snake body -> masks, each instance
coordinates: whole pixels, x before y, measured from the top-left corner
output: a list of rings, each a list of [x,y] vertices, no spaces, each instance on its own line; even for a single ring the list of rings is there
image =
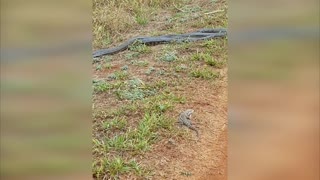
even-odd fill
[[[116,47],[112,48],[98,50],[92,53],[94,58],[101,57],[107,55],[112,55],[130,48],[128,47],[138,41],[139,42],[143,44],[149,45],[153,45],[167,43],[173,43],[192,42],[202,40],[206,40],[211,39],[217,37],[224,37],[228,34],[227,33],[226,29],[221,28],[217,29],[202,29],[195,32],[183,34],[175,34],[158,36],[150,37],[137,37],[130,39],[122,44]]]

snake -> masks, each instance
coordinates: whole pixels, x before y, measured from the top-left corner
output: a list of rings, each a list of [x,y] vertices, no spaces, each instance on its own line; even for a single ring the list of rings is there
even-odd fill
[[[135,37],[128,40],[116,47],[97,50],[93,52],[93,57],[96,58],[108,55],[112,55],[118,53],[127,49],[132,45],[137,42],[147,45],[153,45],[169,43],[174,43],[193,42],[203,40],[207,40],[212,39],[218,37],[225,37],[227,34],[227,30],[224,28],[216,28],[212,29],[201,29],[197,31],[189,33],[181,34],[173,34],[157,36],[149,37]]]

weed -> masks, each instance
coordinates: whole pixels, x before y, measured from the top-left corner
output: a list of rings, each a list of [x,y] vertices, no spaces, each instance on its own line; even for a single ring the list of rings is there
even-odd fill
[[[112,56],[110,56],[106,55],[108,56],[103,56],[102,58],[104,62],[108,62],[112,61]]]
[[[206,69],[197,69],[190,72],[192,73],[190,73],[192,77],[200,78],[205,79],[214,79],[219,77],[218,73],[215,72],[209,69],[205,68]]]
[[[94,81],[93,83],[94,91],[97,92],[104,92],[113,88],[112,84],[109,83],[102,80],[98,80],[100,81]]]
[[[125,159],[119,156],[115,156],[115,157],[97,160],[93,162],[93,175],[98,179],[103,179],[102,174],[107,174],[110,178],[114,179],[118,179],[119,175],[124,174],[122,173],[132,172],[139,176],[141,176],[146,173],[146,169],[139,164],[135,159],[131,159],[130,161],[123,160]]]
[[[218,61],[213,58],[209,58],[211,59],[205,59],[206,64],[207,64],[216,68],[221,68],[225,65],[224,64],[222,61]]]
[[[121,134],[119,135],[112,137],[114,138],[109,138],[107,139],[105,145],[106,143],[106,149],[110,149],[112,148],[116,150],[125,150],[129,148],[128,143],[127,144],[128,140],[126,134]]]
[[[148,23],[148,19],[144,16],[138,15],[135,17],[136,22],[140,25],[146,25]]]
[[[175,71],[178,72],[183,72],[187,70],[187,66],[185,65],[178,65],[175,67]]]
[[[159,70],[156,74],[161,76],[166,74],[167,73],[163,70]]]
[[[129,66],[128,68],[128,65],[125,65],[121,67],[122,72],[123,71],[128,70]]]
[[[141,163],[140,165],[135,159],[132,159],[129,163],[130,167],[137,173],[135,174],[142,175],[143,171],[143,168],[141,167]]]
[[[156,96],[154,96],[149,98],[144,101],[145,111],[151,113],[161,114],[168,110],[172,109],[175,106],[172,104],[177,103],[183,102],[186,100],[182,97],[178,97],[171,93],[164,93],[164,92]]]
[[[111,121],[107,121],[103,123],[103,127],[106,129],[110,129],[114,130],[112,129],[124,130],[127,125],[127,121],[123,118],[115,117],[117,118],[112,119]]]
[[[140,79],[138,78],[134,78],[128,81],[128,83],[129,87],[132,88],[136,88],[142,85],[144,85],[143,81]]]
[[[192,45],[193,44],[188,42],[184,42],[180,44],[179,44],[178,48],[182,50],[186,50],[190,49],[190,48]]]
[[[136,52],[131,52],[133,53],[129,53],[125,55],[125,56],[127,60],[137,57],[139,57],[140,53]]]
[[[140,41],[136,40],[138,41],[136,41],[132,44],[129,46],[129,50],[132,51],[137,52],[143,54],[143,53],[147,53],[151,52],[151,48]]]
[[[130,63],[133,65],[145,67],[148,66],[149,62],[145,61],[142,61],[132,60]]]
[[[116,93],[116,94],[119,99],[123,99],[132,100],[132,101],[142,99],[148,96],[151,96],[156,94],[156,91],[154,90],[142,89],[138,88],[134,88],[134,89],[117,90]]]
[[[102,65],[100,64],[99,63],[96,67],[96,70],[99,71],[102,69]]]
[[[177,60],[177,52],[173,51],[168,51],[164,52],[164,53],[160,58],[160,60],[168,62],[171,62]]]
[[[129,75],[130,74],[126,71],[117,71],[113,73],[108,75],[109,76],[107,76],[109,80],[113,80],[117,79],[118,80],[122,80],[126,79]]]
[[[150,67],[145,73],[147,75],[149,75],[156,70],[155,69],[154,67]]]
[[[111,69],[112,67],[113,66],[109,63],[105,63],[104,66],[105,69]]]
[[[130,170],[130,166],[120,157],[114,157],[116,158],[109,160],[110,159],[106,159],[103,163],[104,167],[106,168],[107,172],[111,177],[115,177],[125,172],[128,172]]]
[[[200,53],[198,52],[193,54],[192,53],[191,60],[194,61],[205,61],[213,58],[209,55],[211,54],[204,53]]]

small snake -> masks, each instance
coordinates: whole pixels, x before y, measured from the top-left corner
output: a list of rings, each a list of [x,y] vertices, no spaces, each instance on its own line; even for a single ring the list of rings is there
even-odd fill
[[[192,33],[180,34],[165,35],[152,37],[137,37],[130,39],[122,44],[116,47],[112,48],[98,50],[92,53],[94,58],[101,57],[107,55],[112,55],[130,48],[128,47],[138,41],[139,42],[146,45],[152,45],[168,43],[173,43],[192,42],[202,40],[206,40],[211,39],[217,37],[224,37],[227,35],[227,31],[223,28],[218,28],[220,29],[202,29]]]

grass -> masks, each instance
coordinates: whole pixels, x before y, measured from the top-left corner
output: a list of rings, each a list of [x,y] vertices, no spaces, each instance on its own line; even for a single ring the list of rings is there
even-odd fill
[[[111,178],[116,179],[119,175],[130,172],[135,173],[133,174],[141,175],[146,172],[145,168],[144,168],[134,159],[133,159],[129,161],[124,160],[122,157],[117,156],[109,159],[104,159],[99,162],[100,163],[97,162],[93,163],[93,172],[94,176],[98,179],[102,179],[104,178],[104,174],[108,174]]]
[[[146,25],[151,17],[150,14],[156,10],[160,10],[163,8],[172,7],[173,3],[179,4],[183,0],[142,0],[144,1],[138,0],[109,0],[111,1],[93,0],[93,30],[94,40],[93,45],[96,47],[100,47],[105,46],[112,43],[111,37],[117,36],[117,33],[122,33],[129,29],[135,28],[142,25]]]
[[[94,81],[93,84],[93,88],[95,92],[104,92],[113,88],[113,85],[109,83],[102,80],[97,80],[99,81]]]
[[[161,56],[160,59],[160,60],[168,62],[171,62],[177,60],[177,57],[176,52],[167,52]]]
[[[191,76],[196,78],[200,78],[208,80],[209,79],[214,79],[219,77],[219,74],[218,73],[213,71],[213,70],[206,68],[204,69],[197,69],[190,72]]]
[[[124,80],[128,78],[129,74],[127,71],[115,71],[115,72],[108,75],[108,79],[113,80]]]
[[[103,141],[94,140],[94,153],[102,153],[102,157],[112,152],[125,152],[129,151],[133,154],[140,154],[146,151],[150,150],[151,145],[155,142],[159,135],[158,130],[162,128],[163,129],[169,129],[173,124],[171,120],[162,115],[153,114],[146,113],[135,129],[128,129],[125,133],[115,136],[108,138]],[[122,174],[131,172],[141,177],[146,171],[133,157],[129,162],[124,160],[123,157],[118,156],[114,158],[109,157],[107,158],[98,159],[94,160],[93,165],[93,172],[94,176],[98,179],[102,179],[104,174],[108,174],[109,177],[116,178]],[[125,121],[122,119],[117,119],[117,118],[108,123],[104,123],[104,128],[110,129],[112,127],[124,127]]]
[[[135,18],[136,22],[140,25],[146,25],[148,22],[148,20],[146,16],[137,15]]]
[[[133,60],[129,62],[132,63],[130,64],[137,66],[141,66],[145,67],[149,65],[149,62],[145,61],[141,61],[140,59],[140,61],[136,60]]]
[[[214,57],[207,52],[203,53],[204,52],[197,52],[191,55],[191,61],[201,61],[205,62],[208,65],[213,67],[218,68],[220,69],[224,67],[225,63],[221,61],[216,60]]]
[[[103,125],[104,128],[108,130],[112,130],[116,129],[121,130],[125,129],[125,128],[127,125],[127,121],[123,118],[115,117],[117,118],[112,119],[114,120],[104,122]]]
[[[150,53],[151,52],[151,48],[148,46],[144,44],[139,41],[134,42],[132,45],[129,46],[129,50],[142,54],[146,53]]]
[[[185,85],[199,79],[210,81],[221,77],[215,69],[225,68],[226,60],[226,39],[221,39],[190,43],[158,45],[156,49],[136,41],[128,50],[118,54],[101,58],[100,62],[92,65],[98,79],[93,81],[93,97],[93,162],[92,166],[94,179],[125,179],[130,176],[139,179],[153,178],[149,175],[157,168],[143,163],[143,158],[147,158],[146,153],[155,151],[154,145],[165,139],[186,138],[189,131],[180,130],[175,124],[177,107],[187,107],[189,98],[188,94],[181,95],[177,89],[183,89]],[[221,12],[208,15],[203,15],[213,9],[224,9],[221,2],[196,3],[199,1],[181,0],[113,0],[107,1],[93,0],[93,32],[94,38],[93,45],[94,49],[115,45],[139,34],[139,36],[159,35],[188,32],[192,28],[224,27],[226,23],[226,12]],[[191,176],[189,172],[181,172],[182,176]]]

